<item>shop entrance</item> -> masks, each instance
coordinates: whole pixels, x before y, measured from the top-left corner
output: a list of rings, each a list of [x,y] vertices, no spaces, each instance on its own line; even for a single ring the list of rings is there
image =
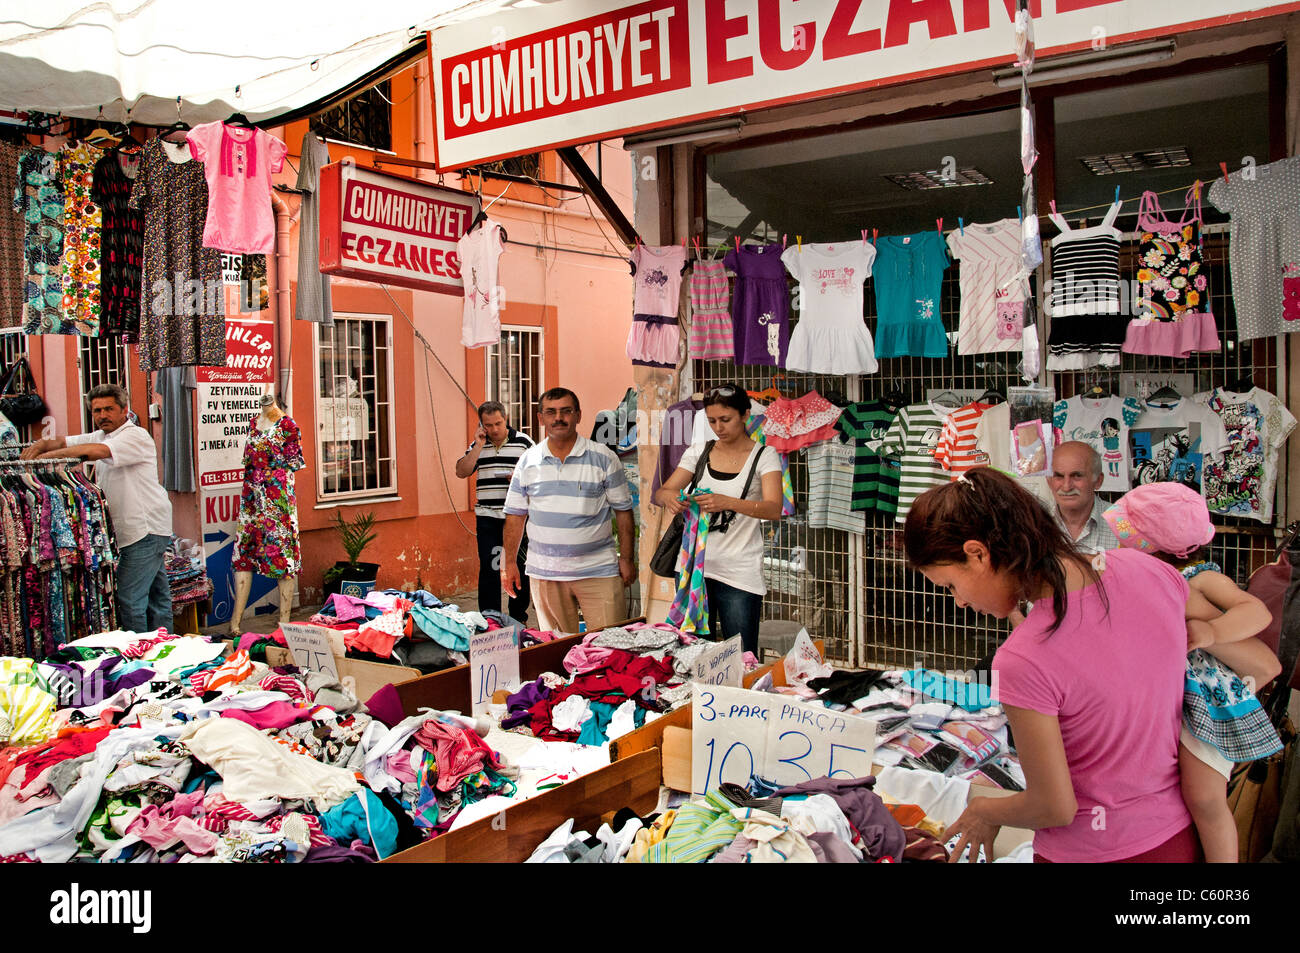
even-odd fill
[[[695,187],[705,232],[717,258],[741,242],[821,242],[862,240],[862,232],[895,235],[934,229],[1016,217],[1021,193],[1018,98],[995,98],[824,131],[804,130],[697,152]],[[1280,78],[1262,50],[1228,68],[1097,81],[1036,90],[1039,197],[1043,205],[1053,199],[1072,226],[1099,222],[1118,185],[1123,205],[1118,225],[1125,234],[1120,275],[1129,282],[1136,272],[1136,216],[1143,191],[1156,191],[1166,214],[1182,216],[1185,193],[1196,179],[1212,182],[1224,161],[1232,172],[1250,160],[1262,165],[1281,157],[1276,103],[1283,94]],[[914,665],[967,669],[992,649],[1008,631],[1005,624],[960,608],[904,564],[900,523],[874,510],[861,514],[862,533],[811,526],[808,516],[808,467],[802,451],[789,458],[798,514],[767,527],[765,619],[796,619],[825,640],[829,656],[852,665]],[[1149,378],[1180,374],[1199,392],[1244,381],[1285,397],[1287,366],[1274,338],[1239,344],[1228,274],[1227,219],[1204,202],[1209,289],[1223,349],[1184,360],[1123,354],[1120,368],[1044,375],[1059,400],[1098,384],[1119,394],[1123,375]],[[836,404],[881,397],[898,390],[912,403],[944,390],[974,394],[1021,384],[1018,351],[957,356],[955,345],[946,359],[894,358],[881,360],[878,373],[868,376],[821,376],[713,361],[693,361],[694,391],[733,379],[756,391],[773,386],[790,398],[815,389]],[[1213,555],[1242,586],[1271,550],[1274,527],[1227,517],[1219,519]],[[951,346],[955,344],[959,310],[958,263],[945,272],[940,310]],[[868,279],[864,301],[867,327],[876,330],[874,288]],[[1044,277],[1050,277],[1050,244],[1044,241]],[[1044,216],[1041,229],[1048,240],[1058,231]],[[1046,342],[1050,327],[1040,318],[1040,339]]]

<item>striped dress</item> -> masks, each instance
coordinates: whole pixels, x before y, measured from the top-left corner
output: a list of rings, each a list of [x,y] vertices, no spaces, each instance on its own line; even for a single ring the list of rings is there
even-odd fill
[[[1052,221],[1063,231],[1052,242],[1051,328],[1048,343],[1048,370],[1082,369],[1094,366],[1118,366],[1120,351],[1126,336],[1128,316],[1121,314],[1119,263],[1120,232],[1113,224],[1121,205],[1113,204],[1100,226],[1073,230],[1061,215],[1052,214]]]
[[[899,458],[900,468],[898,504],[895,521],[904,522],[914,500],[924,491],[949,482],[949,476],[934,455],[948,412],[946,408],[927,402],[904,407],[887,432],[881,444],[881,453]]]
[[[721,261],[699,260],[694,263],[689,285],[692,318],[688,342],[688,354],[690,358],[708,360],[731,360],[734,353],[732,320],[729,311],[729,288],[724,265]]]

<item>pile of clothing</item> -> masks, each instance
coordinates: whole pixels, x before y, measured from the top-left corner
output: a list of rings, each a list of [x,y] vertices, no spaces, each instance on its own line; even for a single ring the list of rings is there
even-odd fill
[[[171,546],[165,556],[165,567],[171,592],[172,604],[176,606],[207,599],[213,591],[213,586],[207,575],[201,547],[185,546],[187,542],[173,536]]]
[[[411,592],[390,589],[371,591],[364,599],[338,594],[332,594],[308,623],[341,631],[348,657],[412,667],[426,674],[466,663],[470,637],[475,633],[511,626],[521,629],[521,647],[553,640],[556,634],[524,628],[524,624],[501,612],[460,612],[457,606],[443,603],[439,598],[425,590]],[[249,651],[254,658],[265,658],[265,649],[271,645],[286,646],[284,636],[277,630],[271,634],[245,633],[238,642],[239,649]]]
[[[500,723],[503,729],[527,729],[535,738],[600,746],[643,725],[649,713],[662,713],[690,701],[689,681],[695,661],[713,645],[666,624],[635,623],[624,627],[613,627],[587,635],[580,644],[570,650],[563,661],[568,676],[546,673],[507,698],[507,713]]]
[[[465,807],[514,794],[518,772],[484,741],[485,726],[462,716],[429,710],[404,718],[390,686],[363,705],[330,676],[289,667],[273,669],[206,637],[111,632],[69,643],[47,662],[0,657],[0,861],[263,862],[337,861],[372,862],[448,830]]]
[[[766,678],[753,685],[756,690],[769,690],[821,703],[831,709],[871,720],[876,726],[875,762],[884,766],[931,770],[949,777],[984,781],[1010,791],[1024,790],[1024,774],[1010,745],[1005,714],[985,683],[964,681],[927,669],[908,670],[835,671],[805,681],[794,677],[792,684],[774,689]]]

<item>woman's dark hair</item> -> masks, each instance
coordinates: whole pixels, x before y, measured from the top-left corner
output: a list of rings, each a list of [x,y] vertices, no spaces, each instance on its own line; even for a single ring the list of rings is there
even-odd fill
[[[705,407],[720,405],[728,407],[737,411],[743,421],[750,411],[751,403],[749,396],[741,385],[734,383],[724,383],[713,388],[706,392],[704,399]]]
[[[1087,558],[1083,557],[1041,503],[1009,477],[985,466],[967,471],[961,479],[923,493],[913,502],[904,526],[904,544],[909,565],[914,568],[967,562],[964,543],[970,539],[983,543],[989,550],[992,570],[1007,572],[1017,582],[1018,596],[1023,599],[1047,586],[1052,590],[1054,620],[1047,633],[1054,633],[1064,620],[1067,601],[1065,567],[1067,560],[1075,561],[1094,582],[1100,580]]]

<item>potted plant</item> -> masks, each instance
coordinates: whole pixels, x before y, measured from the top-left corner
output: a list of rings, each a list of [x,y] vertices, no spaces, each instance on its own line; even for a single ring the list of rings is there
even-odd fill
[[[326,596],[337,592],[362,598],[373,588],[379,568],[378,564],[359,561],[361,554],[378,536],[373,530],[375,519],[373,512],[359,513],[350,520],[345,520],[339,511],[335,511],[333,521],[343,548],[348,558],[344,561],[339,561],[324,572],[324,589]]]

